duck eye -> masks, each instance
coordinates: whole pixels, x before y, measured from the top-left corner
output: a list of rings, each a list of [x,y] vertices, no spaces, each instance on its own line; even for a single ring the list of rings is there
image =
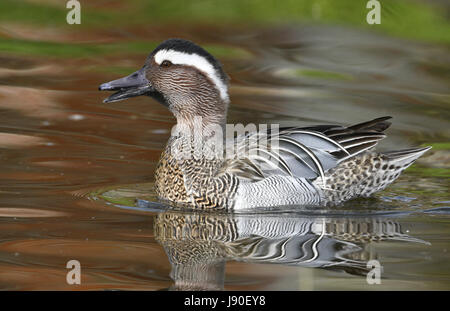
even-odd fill
[[[161,64],[162,67],[170,67],[172,64],[170,61],[166,60],[164,60]]]

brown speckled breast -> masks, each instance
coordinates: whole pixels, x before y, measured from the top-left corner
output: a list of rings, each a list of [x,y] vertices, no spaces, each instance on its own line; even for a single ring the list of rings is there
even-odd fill
[[[175,138],[171,137],[160,159],[155,175],[155,183],[156,191],[160,199],[170,201],[177,204],[183,205],[187,204],[192,206],[197,209],[223,209],[228,210],[233,206],[234,198],[239,182],[237,177],[228,173],[224,172],[217,174],[221,167],[222,163],[222,159],[209,159],[205,157],[198,159],[177,160],[172,154],[171,149],[175,142]]]
[[[156,191],[158,195],[161,199],[165,199],[170,201],[182,203],[188,203],[188,199],[184,183],[183,175],[181,171],[178,166],[176,159],[171,155],[170,148],[170,140],[162,154],[157,167],[155,174],[155,185]]]

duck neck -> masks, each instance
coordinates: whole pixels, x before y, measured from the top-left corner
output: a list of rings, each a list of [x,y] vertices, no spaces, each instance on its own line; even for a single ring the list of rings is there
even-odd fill
[[[226,117],[211,116],[191,116],[187,118],[177,118],[177,122],[176,126],[179,134],[184,134],[188,133],[191,135],[196,135],[201,134],[203,138],[209,137],[212,133],[218,129],[225,130]]]
[[[169,108],[177,120],[177,126],[185,132],[189,130],[189,132],[197,134],[200,129],[203,135],[208,135],[211,128],[220,128],[224,131],[227,117],[228,101],[224,101],[217,95],[216,95],[206,99],[194,97],[187,99],[185,97],[181,105],[181,100],[174,100],[173,98]]]
[[[223,159],[223,151],[225,132],[225,118],[219,119],[215,116],[213,119],[206,117],[197,116],[187,119],[177,119],[177,125],[173,128],[171,140],[168,145],[172,153],[175,153],[178,160],[190,160],[188,159],[201,160],[206,166],[206,162],[210,163],[214,163]]]

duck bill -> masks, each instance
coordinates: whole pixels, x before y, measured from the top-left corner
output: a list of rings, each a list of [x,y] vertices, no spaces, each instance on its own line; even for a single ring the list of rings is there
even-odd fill
[[[144,68],[143,68],[125,77],[99,85],[99,91],[115,91],[117,92],[103,100],[103,103],[107,103],[119,101],[129,98],[144,95],[149,95],[153,90],[151,84],[146,77]]]

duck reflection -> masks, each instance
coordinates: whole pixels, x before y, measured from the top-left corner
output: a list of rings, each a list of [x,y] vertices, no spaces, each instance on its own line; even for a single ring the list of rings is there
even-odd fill
[[[402,233],[400,224],[393,220],[385,217],[332,217],[298,216],[294,214],[270,215],[230,215],[180,212],[176,211],[168,211],[155,215],[155,238],[163,246],[172,266],[171,277],[175,284],[169,289],[176,290],[224,290],[225,263],[230,260],[257,263],[269,263],[341,270],[358,275],[366,275],[369,270],[366,265],[368,260],[373,259],[374,255],[370,253],[369,243],[373,241],[393,240],[411,242],[424,242]]]

